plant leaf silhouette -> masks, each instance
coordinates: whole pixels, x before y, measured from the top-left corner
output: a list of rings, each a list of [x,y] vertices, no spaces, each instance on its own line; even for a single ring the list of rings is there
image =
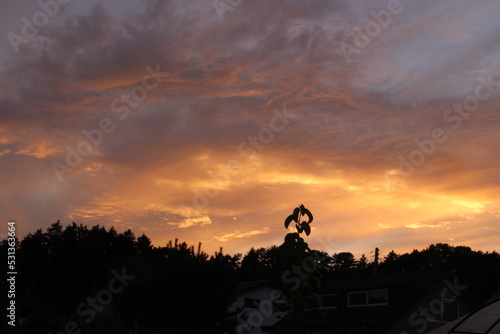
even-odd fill
[[[299,222],[299,218],[300,208],[298,207],[296,207],[291,215],[288,216],[285,220],[284,224],[286,229],[288,229],[288,227],[291,222],[291,221],[295,221],[297,223]]]
[[[300,211],[301,215],[307,215],[308,217],[308,223],[310,224],[313,220],[313,216],[311,212],[307,208],[306,209],[302,203],[300,206]]]
[[[285,220],[284,225],[287,230],[288,228],[288,227],[292,220],[294,220],[294,216],[293,215],[289,215]]]
[[[309,236],[311,232],[311,228],[308,222],[304,221],[303,221],[301,225],[301,229],[305,232],[307,236]]]

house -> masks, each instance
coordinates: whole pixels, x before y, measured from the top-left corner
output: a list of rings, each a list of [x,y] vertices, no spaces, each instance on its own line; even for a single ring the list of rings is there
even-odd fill
[[[318,328],[328,329],[342,327],[366,327],[373,333],[425,333],[457,319],[474,310],[474,301],[468,296],[467,287],[457,276],[451,275],[448,271],[436,269],[402,274],[393,274],[329,280],[327,279],[320,290],[320,301],[319,312],[314,321]],[[241,283],[238,288],[236,301],[229,310],[241,314],[238,333],[271,333],[274,326],[284,314],[273,313],[273,300],[279,300],[280,289],[269,280],[256,281]]]
[[[239,284],[236,293],[236,300],[229,309],[230,312],[238,314],[239,325],[237,328],[237,333],[254,334],[267,333],[271,331],[273,327],[279,320],[283,313],[279,312],[274,312],[273,302],[275,302],[281,297],[281,291],[269,280],[257,280],[259,281],[244,282]]]
[[[461,282],[457,276],[450,275],[446,270],[428,270],[411,273],[383,275],[333,281],[325,285],[321,292],[321,308],[324,316],[319,320],[322,327],[341,326],[365,326],[373,333],[423,333],[428,330],[454,320],[471,311],[471,302],[468,298],[466,291],[467,286]]]

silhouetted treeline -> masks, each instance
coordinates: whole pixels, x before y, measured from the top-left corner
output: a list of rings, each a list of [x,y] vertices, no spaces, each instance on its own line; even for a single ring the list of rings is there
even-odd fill
[[[57,333],[65,331],[65,326],[72,322],[85,333],[128,333],[138,326],[163,326],[164,330],[174,333],[231,333],[235,323],[234,316],[226,310],[234,300],[237,282],[263,279],[280,280],[283,269],[278,246],[248,250],[247,254],[227,255],[220,251],[210,256],[201,250],[201,244],[196,247],[175,240],[163,247],[153,247],[149,238],[144,234],[137,238],[131,229],[119,234],[114,228],[94,227],[73,224],[63,227],[58,220],[44,232],[40,229],[28,235],[18,243],[16,266],[17,271],[16,294],[17,317],[25,322],[15,330],[20,333]],[[402,273],[442,267],[474,283],[468,287],[480,298],[486,299],[494,292],[500,281],[500,256],[497,252],[486,253],[461,246],[455,247],[445,244],[435,244],[423,250],[404,254],[389,253],[378,263],[378,274]],[[318,250],[312,250],[323,280],[328,280],[372,275],[374,263],[363,254],[358,260],[352,253],[343,252],[330,255]],[[2,261],[1,291],[6,291],[6,261]],[[0,245],[3,254],[8,253],[5,239]],[[3,293],[2,300],[6,306],[7,296]],[[100,304],[97,297],[106,305]]]
[[[40,229],[21,240],[18,245],[16,266],[17,271],[16,292],[17,320],[22,319],[24,323],[15,327],[17,333],[55,333],[66,332],[65,325],[73,329],[69,332],[102,333],[132,333],[135,326],[167,326],[168,333],[220,333],[234,326],[226,310],[233,300],[236,283],[236,258],[218,253],[211,256],[184,243],[172,242],[164,247],[153,247],[149,238],[144,235],[137,237],[130,229],[120,234],[113,228],[107,230],[103,227],[95,226],[91,228],[73,223],[63,228],[59,221],[51,225],[45,232]],[[6,263],[2,262],[1,291],[6,291]],[[1,243],[2,255],[7,253],[7,244],[5,240]],[[2,294],[3,306],[7,301],[7,294]],[[2,327],[7,328],[4,314]]]
[[[440,243],[433,244],[421,251],[415,249],[411,253],[397,254],[393,251],[388,254],[380,265],[380,273],[402,273],[429,269],[442,268],[446,269],[451,273],[459,276],[470,284],[468,290],[472,295],[483,300],[488,298],[500,288],[500,255],[496,252],[491,252],[473,251],[470,247],[460,246],[451,246],[447,244]]]
[[[379,261],[377,273],[380,275],[412,272],[439,268],[448,270],[452,274],[456,274],[472,284],[470,291],[483,298],[489,298],[500,285],[500,255],[496,252],[473,251],[470,247],[460,246],[452,246],[438,242],[420,251],[416,249],[409,253],[399,254],[391,251]],[[373,259],[369,260],[364,253],[358,260],[351,252],[335,253],[331,255],[321,251],[312,251],[318,253],[315,258],[320,259],[324,279],[326,280],[373,275]],[[279,277],[282,273],[278,270],[276,254],[277,246],[265,248],[252,249],[244,256],[237,270],[240,280],[253,280]]]

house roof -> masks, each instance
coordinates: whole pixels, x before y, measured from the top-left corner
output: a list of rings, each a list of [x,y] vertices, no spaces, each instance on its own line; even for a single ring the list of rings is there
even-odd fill
[[[435,330],[428,334],[500,334],[500,296],[497,296],[496,299],[484,305],[484,306],[468,315]]]

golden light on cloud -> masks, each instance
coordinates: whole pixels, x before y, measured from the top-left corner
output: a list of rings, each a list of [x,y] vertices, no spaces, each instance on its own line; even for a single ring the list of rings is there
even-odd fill
[[[204,226],[212,224],[212,220],[207,216],[201,216],[197,217],[191,217],[186,219],[182,222],[180,223],[176,223],[168,222],[167,224],[174,226],[178,228],[187,228],[195,226]]]
[[[265,227],[259,230],[253,230],[246,232],[240,232],[238,231],[231,233],[224,234],[219,236],[215,236],[214,239],[221,242],[225,242],[234,239],[239,239],[257,235],[262,234],[266,234],[270,232],[270,228],[269,227]]]
[[[405,226],[412,229],[429,228],[443,228],[451,223],[452,222],[446,221],[444,222],[438,222],[433,224],[425,223],[420,223],[406,224]]]
[[[239,164],[238,174],[224,180],[224,187],[218,187],[216,182],[209,173],[196,174],[196,182],[161,176],[170,173],[161,168],[117,186],[115,190],[106,194],[96,194],[90,205],[74,206],[72,216],[76,221],[105,219],[117,226],[146,226],[156,242],[163,242],[177,236],[192,242],[203,241],[205,246],[214,249],[223,246],[228,250],[244,252],[241,241],[245,239],[245,243],[264,246],[270,242],[280,242],[286,231],[282,227],[284,216],[279,214],[300,203],[283,201],[294,194],[299,194],[297,201],[304,202],[314,210],[316,219],[312,225],[313,230],[321,234],[321,238],[315,236],[312,243],[327,247],[332,251],[343,245],[357,245],[359,240],[365,240],[375,235],[383,239],[384,233],[399,233],[424,247],[429,236],[404,231],[417,231],[433,230],[446,239],[463,240],[456,237],[457,231],[476,220],[481,220],[486,212],[494,212],[495,205],[481,200],[466,200],[467,194],[450,194],[412,191],[403,183],[395,189],[389,190],[381,186],[386,181],[384,176],[370,177],[359,174],[355,177],[344,173],[334,172],[332,176],[323,179],[292,169],[280,174],[283,167],[272,165],[277,156],[264,154],[259,157],[260,165],[266,168],[259,170],[252,165]],[[206,206],[194,210],[191,201],[196,194],[203,193],[204,187],[210,187],[214,197],[208,197]],[[130,217],[144,217],[139,224],[126,225]],[[365,252],[373,247],[373,242],[380,245],[385,244],[373,241],[357,252]],[[248,205],[249,199],[257,204]],[[217,167],[217,159],[211,158]],[[179,206],[179,201],[187,206]],[[256,220],[249,217],[261,217]],[[278,194],[285,194],[281,199]]]

